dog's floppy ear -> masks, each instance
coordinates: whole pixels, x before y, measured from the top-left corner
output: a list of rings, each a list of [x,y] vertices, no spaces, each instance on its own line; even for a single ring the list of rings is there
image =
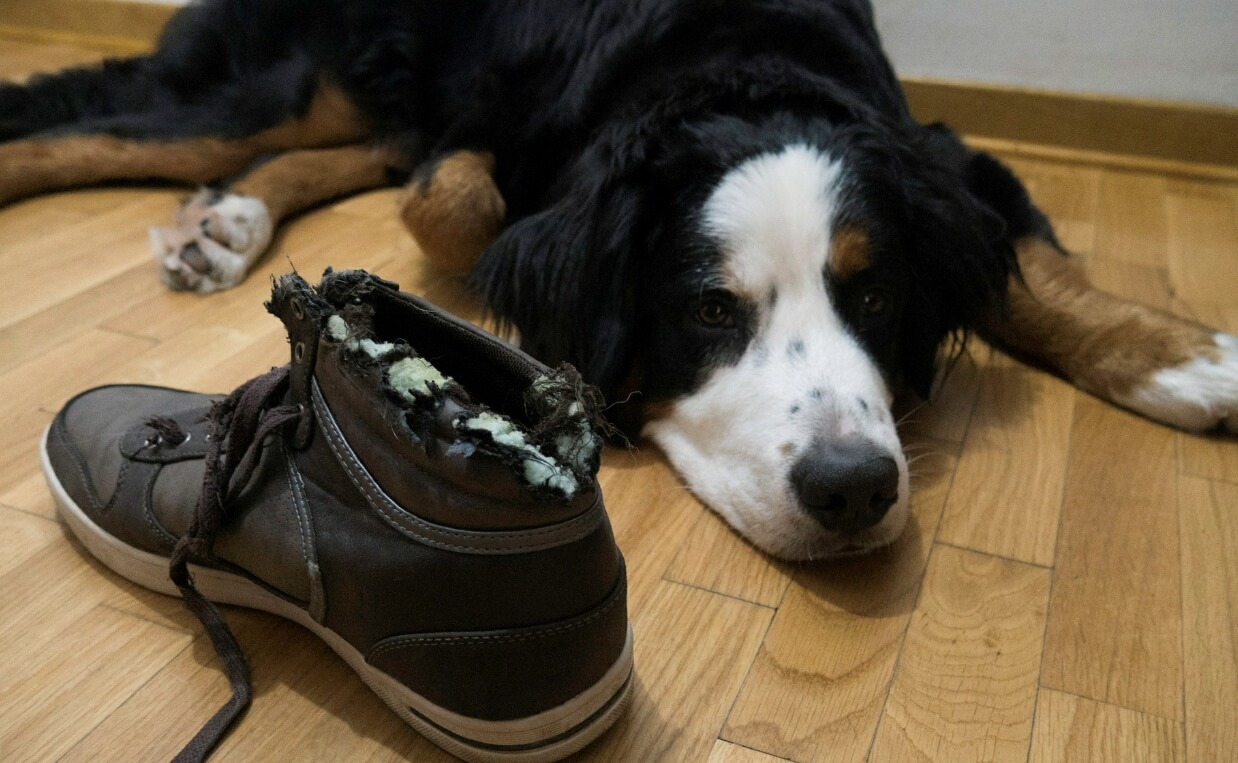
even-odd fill
[[[636,248],[642,245],[641,224],[645,197],[637,185],[597,148],[577,162],[572,187],[552,208],[514,223],[485,251],[473,273],[473,283],[496,316],[518,328],[524,349],[551,365],[565,360],[577,366],[586,380],[612,395],[633,362],[632,327],[634,321]]]
[[[947,337],[979,328],[988,312],[1002,307],[1009,278],[1015,267],[1012,233],[1014,223],[1026,223],[1015,215],[1034,210],[1017,180],[992,157],[968,150],[946,127],[934,126],[922,129],[906,146],[913,154],[903,159],[903,184],[911,220],[912,240],[908,242],[915,274],[903,329],[902,368],[905,382],[925,400],[935,377],[938,348]]]

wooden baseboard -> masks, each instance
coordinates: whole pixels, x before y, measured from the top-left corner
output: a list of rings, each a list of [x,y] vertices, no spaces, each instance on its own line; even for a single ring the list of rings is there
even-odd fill
[[[1238,109],[1198,104],[1069,93],[991,84],[909,76],[901,79],[914,115],[923,122],[943,122],[972,139],[1035,144],[1051,154],[1056,149],[1067,149],[1098,157],[1100,162],[1160,168],[1171,167],[1184,174],[1210,175],[1204,165],[1213,166],[1225,177],[1238,168]],[[92,46],[111,52],[138,52],[150,48],[177,6],[128,0],[0,0],[0,35]]]
[[[1075,94],[999,85],[910,77],[902,80],[913,113],[923,122],[943,122],[966,135],[1114,155],[1131,155],[1159,161],[1238,168],[1238,109],[1199,104]]]
[[[98,49],[110,53],[136,53],[151,49],[167,21],[177,11],[177,6],[128,0],[0,0],[0,35],[41,42],[74,44]]]

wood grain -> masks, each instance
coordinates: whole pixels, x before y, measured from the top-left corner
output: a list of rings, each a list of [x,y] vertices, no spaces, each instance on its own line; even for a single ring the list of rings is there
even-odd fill
[[[1186,742],[1193,761],[1233,759],[1238,752],[1238,486],[1185,477],[1179,480],[1178,498],[1180,510],[1183,588],[1183,662],[1185,681]]]
[[[770,609],[663,580],[653,590],[647,603],[634,617],[636,686],[632,707],[608,736],[581,756],[582,760],[599,761],[674,760],[703,761],[712,751],[721,726],[768,627],[774,611]]]
[[[940,545],[934,549],[924,581],[922,594],[909,628],[890,695],[873,747],[873,761],[1025,761],[1030,740],[1050,580],[1047,570]]]
[[[718,740],[715,744],[707,763],[778,763],[787,759],[776,757],[748,748]]]
[[[1167,255],[1165,250],[1167,181],[1162,177],[1140,173],[1106,172],[1103,176],[1098,191],[1094,256],[1153,267],[1167,267]]]
[[[980,395],[945,508],[939,535],[940,540],[980,551],[1045,566],[1053,563],[1075,392],[1070,386],[1046,375],[1019,367],[997,354],[985,372]]]
[[[739,536],[714,512],[703,510],[665,574],[668,579],[770,607],[778,607],[790,583],[791,565],[775,560],[753,547]]]
[[[1046,640],[1042,685],[1150,714],[1180,720],[1182,690],[1180,577],[1165,572],[1179,568],[1174,432],[1117,410],[1082,394],[1076,403],[1051,608]]]
[[[1169,272],[1174,292],[1179,298],[1191,303],[1236,304],[1238,300],[1235,286],[1238,282],[1238,221],[1233,200],[1223,187],[1202,187],[1197,184],[1174,183],[1170,185],[1166,200],[1166,209]]]
[[[1186,760],[1181,725],[1170,720],[1137,712],[1076,696],[1046,689],[1040,692],[1037,709],[1037,723],[1028,763],[1071,763],[1075,761],[1088,761],[1094,763],[1126,763],[1131,760],[1146,763],[1179,763]],[[1209,758],[1197,755],[1195,759],[1204,760]]]

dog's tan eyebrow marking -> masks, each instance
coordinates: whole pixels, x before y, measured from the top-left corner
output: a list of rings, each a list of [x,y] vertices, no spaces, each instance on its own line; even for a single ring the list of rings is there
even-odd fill
[[[870,241],[867,232],[855,225],[848,225],[841,228],[832,236],[828,261],[829,269],[837,280],[844,281],[868,268],[871,263]]]

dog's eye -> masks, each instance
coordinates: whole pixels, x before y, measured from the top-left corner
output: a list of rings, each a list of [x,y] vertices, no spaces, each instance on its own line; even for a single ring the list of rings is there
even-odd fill
[[[704,326],[712,328],[719,328],[733,326],[734,322],[730,307],[723,300],[716,298],[707,298],[698,305],[696,313],[696,320]]]
[[[867,291],[862,295],[861,302],[863,311],[866,316],[875,317],[884,315],[890,311],[893,301],[891,295],[883,289],[874,288]]]

